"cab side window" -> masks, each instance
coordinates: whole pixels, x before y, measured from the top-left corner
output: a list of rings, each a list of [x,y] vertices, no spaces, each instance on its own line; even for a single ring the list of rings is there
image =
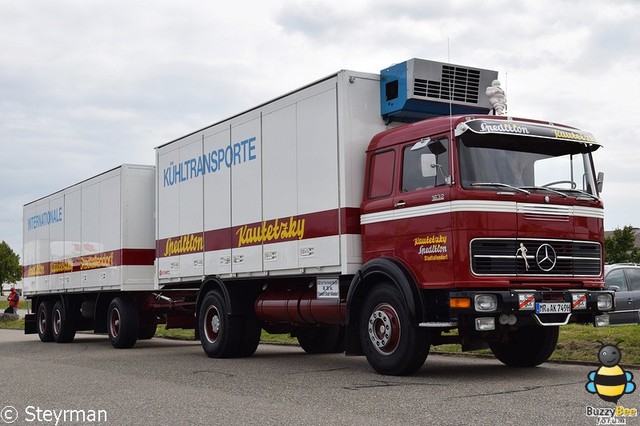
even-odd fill
[[[447,184],[447,178],[449,175],[449,162],[447,153],[448,145],[447,139],[442,139],[431,141],[420,141],[409,144],[403,148],[402,181],[402,192],[408,192],[428,188],[432,188]]]
[[[393,188],[393,180],[395,165],[395,151],[389,150],[374,154],[371,158],[369,181],[369,185],[368,198],[370,199],[386,197],[392,194]]]

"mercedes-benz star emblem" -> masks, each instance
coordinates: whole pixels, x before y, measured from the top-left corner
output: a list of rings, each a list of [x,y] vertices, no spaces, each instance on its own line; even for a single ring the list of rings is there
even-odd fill
[[[556,253],[553,247],[546,243],[541,245],[536,252],[536,262],[538,266],[541,270],[546,272],[550,271],[555,267],[557,258]]]

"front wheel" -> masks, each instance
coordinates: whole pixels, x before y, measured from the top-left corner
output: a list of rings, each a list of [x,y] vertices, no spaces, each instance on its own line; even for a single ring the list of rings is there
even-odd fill
[[[366,357],[372,368],[381,374],[388,375],[410,375],[419,369],[423,364],[428,354],[430,347],[430,335],[428,330],[420,328],[411,323],[408,309],[401,294],[397,288],[389,284],[384,284],[376,287],[366,296],[359,319],[360,339]]]
[[[534,367],[547,361],[554,351],[557,343],[559,332],[559,326],[552,326],[546,327],[534,325],[520,326],[518,329],[509,333],[505,342],[493,343],[489,344],[491,350],[498,360],[507,365],[513,367]]]
[[[150,339],[154,337],[157,330],[157,321],[155,315],[149,314],[140,315],[139,319],[138,332],[137,336],[138,340],[146,340]]]
[[[138,337],[138,316],[136,304],[130,297],[115,297],[110,303],[107,314],[107,330],[110,341],[113,347],[119,349],[130,348],[135,345]]]

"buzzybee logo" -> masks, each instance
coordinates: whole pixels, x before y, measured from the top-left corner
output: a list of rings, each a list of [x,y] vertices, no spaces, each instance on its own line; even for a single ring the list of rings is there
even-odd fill
[[[586,385],[586,389],[589,393],[596,394],[604,401],[617,403],[622,395],[631,393],[635,390],[636,386],[632,380],[634,375],[630,372],[624,371],[619,365],[622,355],[620,350],[617,346],[609,344],[603,344],[598,353],[598,358],[602,366],[595,371],[591,371],[588,375],[589,382]]]
[[[626,421],[628,417],[637,417],[638,412],[637,408],[629,408],[618,404],[619,399],[625,394],[629,394],[635,391],[636,386],[633,380],[633,374],[625,370],[619,366],[622,356],[620,349],[615,345],[602,343],[598,353],[598,358],[601,365],[598,369],[587,373],[588,381],[585,386],[587,392],[598,395],[603,401],[615,403],[616,407],[600,407],[586,406],[586,416],[596,418],[598,424],[626,425]]]

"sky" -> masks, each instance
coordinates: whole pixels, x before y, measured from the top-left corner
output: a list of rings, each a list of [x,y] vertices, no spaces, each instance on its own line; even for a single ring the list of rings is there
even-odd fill
[[[155,147],[224,119],[342,69],[379,73],[381,69],[414,57],[496,70],[507,93],[509,115],[547,120],[571,125],[593,133],[604,146],[594,153],[597,171],[604,171],[605,230],[629,226],[640,227],[640,24],[640,3],[636,0],[488,0],[483,2],[463,0],[346,0],[234,0],[199,1],[189,0],[32,0],[28,1],[0,0],[0,235],[18,254],[22,253],[22,205],[124,163],[154,164]]]

